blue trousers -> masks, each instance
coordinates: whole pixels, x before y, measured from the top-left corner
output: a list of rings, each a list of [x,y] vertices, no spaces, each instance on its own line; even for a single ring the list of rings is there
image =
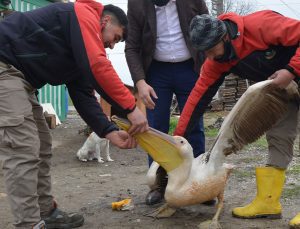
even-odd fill
[[[198,78],[198,74],[193,69],[193,60],[191,59],[187,61],[176,63],[159,62],[154,60],[151,64],[147,73],[146,81],[155,91],[159,99],[154,100],[156,105],[154,110],[147,109],[147,115],[149,126],[166,133],[169,131],[170,115],[170,110],[173,94],[175,94],[177,99],[180,112],[182,111],[190,93],[194,86]],[[203,123],[203,117],[201,117],[199,123],[196,125],[187,139],[193,148],[194,158],[205,152],[205,139]],[[152,163],[153,159],[149,156],[149,166]]]

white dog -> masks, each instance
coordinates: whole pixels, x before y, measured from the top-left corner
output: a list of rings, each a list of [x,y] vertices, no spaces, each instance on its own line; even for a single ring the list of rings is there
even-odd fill
[[[113,161],[110,156],[109,147],[109,140],[107,139],[98,137],[96,133],[92,132],[83,145],[78,151],[77,154],[78,159],[82,161],[90,161],[94,159],[97,159],[99,163],[103,163],[104,162],[102,157],[101,156],[100,152],[105,152],[107,161]]]

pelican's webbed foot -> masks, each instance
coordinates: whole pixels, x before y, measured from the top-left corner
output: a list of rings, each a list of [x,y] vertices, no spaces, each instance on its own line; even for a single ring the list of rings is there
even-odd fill
[[[219,224],[218,220],[208,220],[206,221],[205,221],[199,224],[198,227],[200,229],[222,229],[221,225]]]
[[[219,216],[223,207],[224,201],[224,194],[223,192],[218,195],[218,201],[216,214],[214,216],[212,220],[208,220],[199,224],[198,227],[200,229],[222,229],[221,225],[219,223]]]
[[[163,205],[157,209],[156,209],[153,211],[145,214],[145,216],[147,216],[155,218],[167,218],[173,215],[176,211],[176,209],[169,207],[168,204],[165,204]]]

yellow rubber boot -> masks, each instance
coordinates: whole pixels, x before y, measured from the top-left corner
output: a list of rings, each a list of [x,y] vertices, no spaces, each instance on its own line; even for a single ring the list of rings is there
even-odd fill
[[[249,204],[243,207],[234,208],[232,212],[233,216],[240,218],[258,218],[262,217],[271,218],[281,218],[281,209],[280,198],[282,191],[285,179],[285,170],[272,167],[260,167],[256,169],[256,174],[257,194],[255,199]]]
[[[300,229],[300,213],[299,213],[290,221],[289,225],[291,229]]]

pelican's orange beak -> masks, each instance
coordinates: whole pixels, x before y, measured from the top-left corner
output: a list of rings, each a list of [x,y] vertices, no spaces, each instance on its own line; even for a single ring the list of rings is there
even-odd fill
[[[178,167],[183,161],[183,159],[180,153],[180,149],[177,146],[174,137],[164,133],[152,128],[151,127],[148,131],[134,135],[140,147],[148,153],[153,159],[155,161],[160,165],[168,172]],[[112,116],[112,121],[116,123],[120,128],[126,131],[130,128],[130,123],[128,120],[120,118],[116,116]]]

